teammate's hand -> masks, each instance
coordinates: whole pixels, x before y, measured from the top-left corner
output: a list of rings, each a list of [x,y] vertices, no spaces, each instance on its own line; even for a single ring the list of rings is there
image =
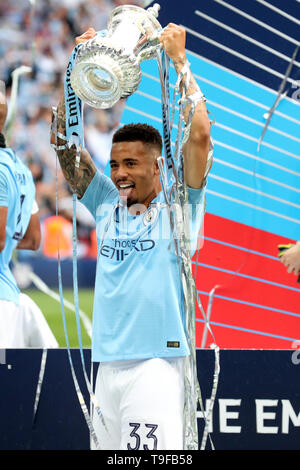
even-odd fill
[[[172,61],[179,61],[186,60],[185,50],[186,38],[186,32],[184,28],[173,23],[169,23],[167,27],[163,31],[160,36],[160,42],[164,48],[166,53]]]
[[[75,44],[77,45],[83,43],[96,36],[97,33],[93,27],[90,27],[88,30],[81,35],[75,38]]]
[[[282,263],[287,267],[287,272],[289,273],[293,273],[297,276],[300,272],[300,242],[297,242],[297,243],[288,249],[282,254],[280,258]]]

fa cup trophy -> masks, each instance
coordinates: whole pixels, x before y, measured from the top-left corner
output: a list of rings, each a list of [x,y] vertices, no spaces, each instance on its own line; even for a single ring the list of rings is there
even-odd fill
[[[160,5],[156,4],[146,10],[132,5],[126,5],[115,8],[110,15],[107,27],[107,33],[104,37],[99,35],[81,45],[78,51],[77,58],[70,77],[72,87],[77,96],[85,103],[95,108],[110,108],[121,98],[126,98],[136,91],[141,81],[141,73],[140,64],[143,60],[156,57],[156,49],[160,46],[159,37],[162,28],[157,18]]]

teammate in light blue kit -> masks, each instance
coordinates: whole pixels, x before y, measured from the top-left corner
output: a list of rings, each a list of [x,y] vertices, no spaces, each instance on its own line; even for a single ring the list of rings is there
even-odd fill
[[[6,147],[4,135],[0,133],[0,306],[0,347],[7,348],[32,346],[57,345],[56,340],[53,344],[53,336],[42,314],[36,305],[25,294],[21,294],[10,267],[13,251],[17,249],[37,250],[39,246],[41,237],[38,209],[35,199],[35,187],[32,175],[28,168],[23,164],[12,149]],[[4,86],[4,82],[0,82],[0,132],[6,120],[7,109]],[[42,340],[50,337],[50,343]]]
[[[185,332],[185,317],[181,279],[165,202],[161,187],[158,159],[162,151],[162,142],[159,132],[150,126],[139,124],[125,126],[117,131],[113,138],[110,163],[111,169],[111,180],[98,172],[91,157],[86,150],[82,150],[79,172],[75,175],[74,168],[75,153],[72,147],[57,151],[64,175],[81,200],[96,218],[98,253],[93,319],[92,360],[99,363],[95,393],[103,415],[106,428],[95,413],[93,423],[102,449],[160,449],[183,449],[184,357],[190,354]],[[198,99],[191,124],[190,136],[184,147],[184,176],[188,189],[188,201],[192,208],[190,221],[192,238],[192,252],[203,220],[206,177],[211,165],[209,156],[210,136],[210,124],[203,98]],[[178,74],[187,66],[185,51],[185,29],[170,23],[161,36],[161,41]],[[65,133],[65,108],[62,100],[58,106],[57,137]],[[190,96],[200,92],[192,74],[186,92]],[[90,29],[75,41],[80,43],[94,36],[95,32]],[[65,142],[59,138],[57,144],[60,148]],[[186,121],[189,111],[187,104],[184,117]],[[181,81],[184,86],[185,75]]]
[[[7,148],[0,148],[0,193],[1,223],[4,227],[5,212],[6,214],[6,234],[5,243],[0,255],[0,298],[18,304],[19,302],[19,291],[9,266],[13,252],[26,233],[32,213],[33,204],[35,199],[35,188],[31,172],[25,166],[11,149]]]

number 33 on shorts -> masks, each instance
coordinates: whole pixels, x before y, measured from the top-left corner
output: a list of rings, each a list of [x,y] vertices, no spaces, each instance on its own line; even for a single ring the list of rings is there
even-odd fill
[[[156,450],[158,446],[158,436],[157,438],[158,425],[156,424],[141,423],[135,422],[129,422],[129,429],[126,433],[127,445],[127,450]]]

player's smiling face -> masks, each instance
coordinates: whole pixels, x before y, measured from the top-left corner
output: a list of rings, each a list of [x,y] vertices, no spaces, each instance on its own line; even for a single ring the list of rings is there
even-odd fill
[[[110,165],[111,167],[111,178],[119,191],[120,198],[126,200],[128,208],[134,204],[142,204],[147,207],[159,192],[159,170],[156,159],[159,155],[157,151],[152,147],[140,141],[132,142],[119,142],[112,145]]]

